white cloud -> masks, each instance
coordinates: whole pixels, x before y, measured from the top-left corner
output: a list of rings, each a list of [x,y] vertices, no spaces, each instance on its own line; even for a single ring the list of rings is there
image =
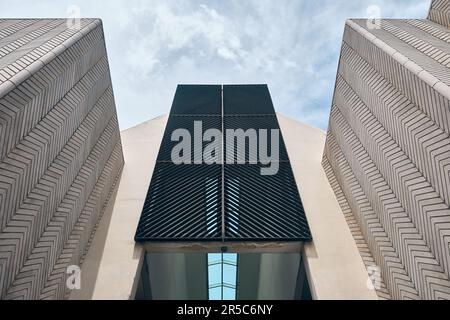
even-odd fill
[[[369,5],[379,5],[383,17],[425,18],[430,0],[362,1],[334,0],[309,1],[290,0],[270,1],[266,0],[190,1],[178,0],[156,1],[130,1],[120,0],[98,1],[23,1],[17,6],[7,5],[7,0],[0,0],[0,8],[3,16],[65,16],[67,7],[74,3],[80,7],[83,16],[98,17],[103,19],[117,105],[121,127],[125,128],[169,111],[177,83],[268,83],[276,110],[315,126],[326,127],[336,71],[345,18],[366,17]]]

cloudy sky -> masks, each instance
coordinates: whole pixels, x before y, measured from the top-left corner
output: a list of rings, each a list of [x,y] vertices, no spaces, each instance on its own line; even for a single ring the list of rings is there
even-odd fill
[[[120,125],[124,129],[169,111],[176,85],[182,83],[267,83],[277,111],[303,122],[326,129],[345,18],[372,17],[378,9],[383,18],[425,18],[431,0],[280,0],[276,1],[254,0],[171,0],[161,1],[115,0],[96,1],[26,0],[17,1],[0,0],[0,17],[66,17],[78,9],[83,17],[98,17],[103,19],[107,46]]]

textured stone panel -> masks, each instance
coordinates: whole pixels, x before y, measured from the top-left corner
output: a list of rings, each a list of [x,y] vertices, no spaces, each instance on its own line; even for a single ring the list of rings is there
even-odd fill
[[[65,19],[5,19],[0,21],[0,299],[61,299],[67,296],[66,279],[68,266],[81,264],[97,224],[116,187],[123,164],[121,143],[101,21],[97,19],[81,19],[80,29],[71,27]]]
[[[428,15],[428,19],[445,27],[450,27],[450,2],[447,0],[432,0],[430,8]]]
[[[323,160],[323,165],[345,215],[367,267],[374,264],[381,268],[382,286],[377,292],[380,297],[398,299],[450,299],[450,72],[450,31],[442,21],[443,17],[448,14],[449,1],[433,1],[430,14],[435,10],[441,10],[439,22],[442,26],[428,20],[382,20],[375,28],[364,20],[350,20],[346,23],[335,87]]]

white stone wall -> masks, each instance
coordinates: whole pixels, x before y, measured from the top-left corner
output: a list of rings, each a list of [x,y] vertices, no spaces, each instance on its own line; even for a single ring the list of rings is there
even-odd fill
[[[381,269],[382,286],[378,292],[380,296],[396,299],[450,299],[450,293],[450,56],[450,30],[429,20],[382,20],[377,28],[370,27],[365,20],[349,20],[346,24],[331,111],[323,162],[331,183],[346,213],[350,227],[353,231],[366,266],[376,265]]]
[[[0,299],[17,299],[64,298],[67,294],[66,286],[67,266],[81,264],[98,220],[112,194],[123,164],[122,150],[101,21],[97,19],[81,19],[79,29],[70,28],[65,19],[2,19],[0,25]]]

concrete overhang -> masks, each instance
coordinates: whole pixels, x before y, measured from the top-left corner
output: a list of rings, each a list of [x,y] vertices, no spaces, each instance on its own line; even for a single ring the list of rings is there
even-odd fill
[[[303,242],[299,241],[281,242],[264,242],[266,241],[252,242],[241,241],[239,242],[145,242],[142,244],[144,247],[146,252],[163,252],[186,253],[193,253],[197,252],[202,253],[263,253],[298,253],[302,252],[303,246]]]

